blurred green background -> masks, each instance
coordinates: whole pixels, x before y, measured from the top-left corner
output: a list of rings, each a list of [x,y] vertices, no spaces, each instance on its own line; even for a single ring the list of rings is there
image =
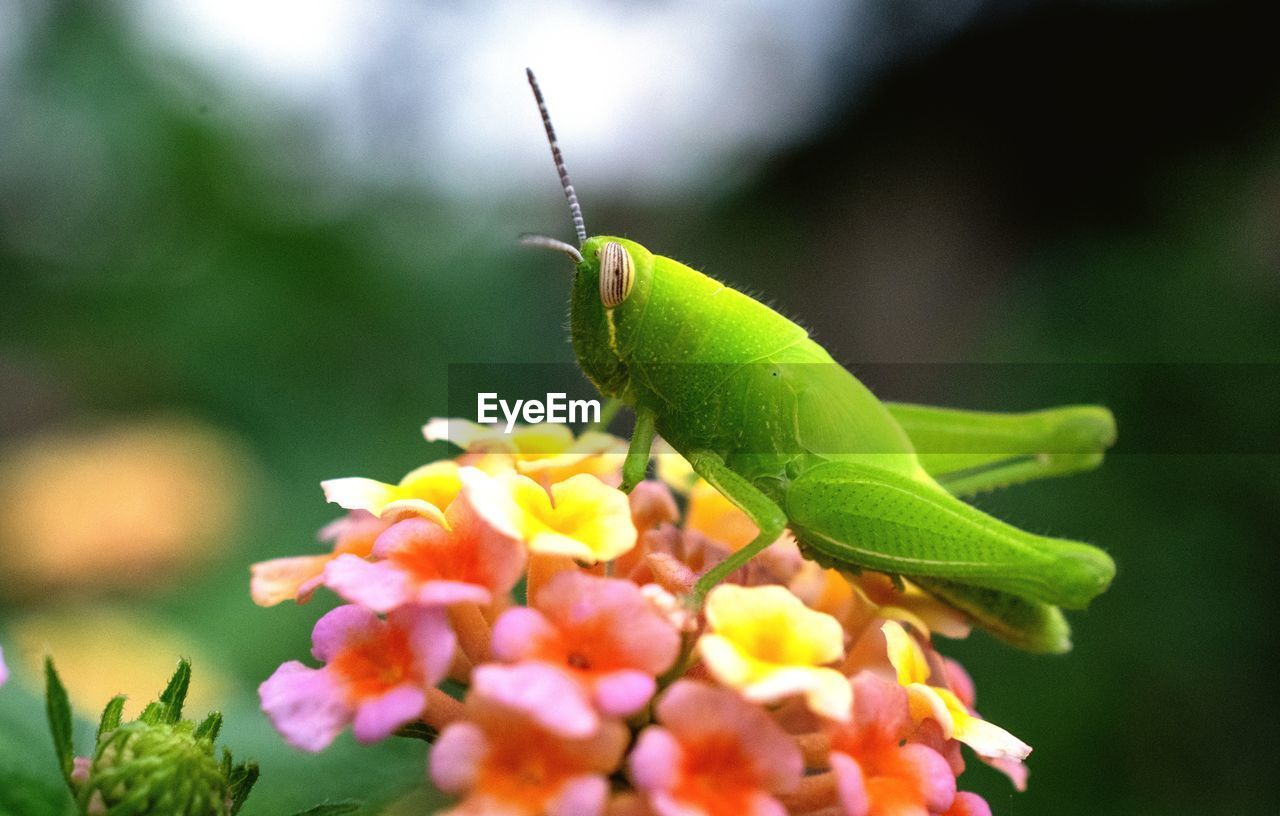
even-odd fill
[[[0,693],[0,814],[64,813],[34,676],[41,653],[53,650],[85,717],[122,688],[139,698],[159,690],[179,653],[195,659],[195,705],[226,711],[225,743],[263,766],[246,814],[280,814],[335,796],[422,812],[423,749],[407,740],[362,749],[347,736],[316,758],[286,748],[256,709],[256,686],[283,660],[306,656],[310,625],[330,601],[260,610],[248,600],[248,563],[315,550],[313,531],[335,516],[316,488],[321,478],[361,474],[389,480],[444,451],[421,442],[419,425],[445,410],[448,363],[568,362],[564,260],[517,249],[520,231],[572,234],[521,69],[539,68],[592,229],[626,235],[765,298],[806,325],[882,395],[1012,411],[1060,401],[1102,401],[1117,413],[1122,444],[1100,472],[984,497],[980,505],[1021,526],[1100,543],[1120,564],[1115,587],[1075,620],[1077,649],[1061,659],[1019,655],[981,636],[943,647],[971,669],[984,713],[1034,745],[1030,790],[1022,795],[975,762],[964,779],[1004,814],[1240,814],[1272,811],[1278,718],[1271,704],[1280,483],[1280,62],[1260,4],[965,2],[662,3],[163,2],[6,2],[0,13],[0,642],[16,676]]]

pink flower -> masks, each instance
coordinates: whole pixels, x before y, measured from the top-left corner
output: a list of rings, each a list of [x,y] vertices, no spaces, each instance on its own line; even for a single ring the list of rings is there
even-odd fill
[[[896,816],[902,814],[946,813],[953,806],[956,790],[952,769],[941,755],[925,745],[906,741],[915,731],[909,709],[907,692],[897,684],[865,671],[853,678],[853,716],[847,724],[829,723],[831,742],[831,764],[837,779],[838,794],[845,813],[851,816]]]
[[[601,718],[589,699],[583,695],[570,677],[554,666],[537,662],[524,662],[510,665],[491,663],[476,667],[471,676],[472,690],[506,708],[521,711],[547,731],[568,738],[585,738],[597,733],[601,726]]]
[[[467,701],[465,719],[445,727],[431,752],[430,775],[440,790],[461,797],[461,801],[449,814],[483,816],[541,816],[599,816],[603,811],[610,791],[606,777],[620,763],[627,744],[628,731],[620,722],[604,722],[594,735],[575,739],[551,732],[521,709],[509,707],[474,688]]]
[[[402,607],[392,612],[385,621],[366,609],[349,604],[330,611],[317,622],[312,633],[314,658],[328,664],[316,670],[294,660],[284,664],[259,687],[262,708],[288,743],[314,753],[324,748],[351,722],[357,740],[370,743],[387,737],[400,726],[418,719],[426,705],[426,692],[442,680],[453,658],[455,640],[443,610],[421,607]]]
[[[9,675],[9,671],[5,663],[2,648],[0,648],[0,686],[3,686],[8,679]]]
[[[635,785],[658,816],[683,816],[688,813],[709,816],[783,816],[785,810],[774,794],[784,794],[799,785],[804,763],[795,742],[760,707],[749,704],[732,691],[682,679],[671,686],[661,697],[655,709],[660,726],[651,726],[642,731],[630,758],[630,773]]]
[[[376,538],[371,554],[378,560],[371,562],[353,555],[340,556],[325,568],[324,583],[343,598],[384,613],[405,604],[444,605],[466,602],[485,604],[510,591],[521,577],[528,553],[505,516],[493,510],[501,504],[493,492],[498,489],[489,477],[472,470],[463,472],[464,487],[445,512],[448,529],[428,519],[415,517],[397,522]]]
[[[538,663],[553,668],[570,681],[568,690],[606,716],[628,716],[643,708],[655,691],[655,676],[671,667],[679,652],[680,636],[667,618],[654,608],[639,587],[629,581],[597,577],[574,570],[557,573],[537,594],[533,607],[516,607],[505,611],[494,626],[492,646],[494,655],[500,660]],[[550,711],[555,712],[565,702],[548,700]]]

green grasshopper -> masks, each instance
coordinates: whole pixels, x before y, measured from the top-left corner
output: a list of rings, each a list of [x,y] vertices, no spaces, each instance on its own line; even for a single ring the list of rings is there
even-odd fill
[[[635,409],[635,424],[623,470],[623,489],[629,491],[645,476],[655,435],[661,435],[706,480],[749,517],[760,532],[755,539],[704,574],[695,586],[693,603],[790,528],[807,558],[848,573],[871,569],[909,580],[968,615],[999,638],[1031,651],[1062,652],[1070,649],[1070,631],[1060,608],[1081,609],[1109,586],[1115,565],[1103,550],[1081,543],[1027,533],[981,512],[957,497],[1021,482],[1094,468],[1115,438],[1114,421],[1108,409],[1094,406],[1068,406],[1021,414],[988,413],[882,402],[794,323],[754,299],[684,265],[619,236],[589,236],[541,91],[531,70],[528,75],[573,220],[578,246],[543,236],[523,236],[524,243],[565,252],[575,262],[569,328],[580,367],[601,393]]]

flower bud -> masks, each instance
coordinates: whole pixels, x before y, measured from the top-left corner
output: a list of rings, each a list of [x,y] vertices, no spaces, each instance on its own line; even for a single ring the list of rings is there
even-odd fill
[[[87,813],[188,814],[192,816],[225,816],[231,809],[229,786],[221,763],[215,758],[213,740],[205,736],[196,737],[194,724],[187,720],[174,723],[152,723],[139,720],[124,724],[101,736],[79,799],[87,804]]]

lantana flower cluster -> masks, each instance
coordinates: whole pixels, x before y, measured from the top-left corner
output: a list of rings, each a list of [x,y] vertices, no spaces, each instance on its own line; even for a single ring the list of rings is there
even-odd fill
[[[393,484],[357,477],[323,482],[326,497],[347,512],[320,532],[330,552],[258,563],[252,569],[252,596],[259,605],[306,601],[322,586],[346,602],[318,619],[311,637],[315,666],[288,661],[260,686],[261,706],[287,743],[320,752],[349,726],[361,743],[411,734],[433,737],[427,773],[437,787],[457,798],[453,814],[553,814],[557,816],[744,816],[803,814],[982,816],[991,812],[982,798],[956,788],[965,765],[962,744],[1024,788],[1028,745],[975,713],[973,683],[960,665],[935,651],[934,636],[963,637],[970,631],[966,618],[905,581],[870,572],[850,576],[809,563],[786,535],[695,604],[698,577],[757,535],[753,523],[671,452],[658,457],[657,474],[627,494],[618,489],[626,442],[596,431],[576,437],[562,426],[526,426],[509,435],[459,420],[435,420],[424,428],[428,440],[447,439],[463,449],[456,458],[424,465]]]

